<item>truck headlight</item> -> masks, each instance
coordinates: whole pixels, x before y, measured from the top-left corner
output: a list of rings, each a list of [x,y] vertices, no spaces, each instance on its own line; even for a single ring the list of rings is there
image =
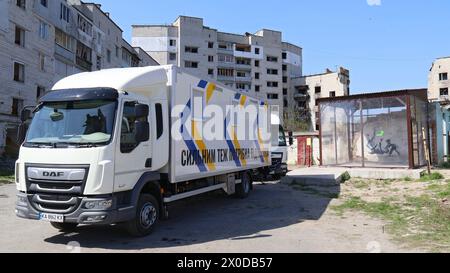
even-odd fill
[[[95,201],[89,201],[85,202],[84,207],[89,210],[106,210],[112,207],[113,201],[111,200],[97,200]]]
[[[283,154],[279,153],[275,154],[272,154],[272,158],[275,159],[282,159],[283,158]]]
[[[27,204],[28,201],[27,196],[19,195],[17,195],[17,202],[21,204]]]

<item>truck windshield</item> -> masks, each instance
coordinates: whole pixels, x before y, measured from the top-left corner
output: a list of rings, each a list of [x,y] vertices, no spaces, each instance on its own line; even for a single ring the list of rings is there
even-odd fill
[[[35,114],[28,131],[25,145],[31,146],[35,145],[39,146],[43,145],[57,147],[63,145],[95,145],[105,145],[109,143],[112,137],[115,117],[117,105],[117,101],[94,100],[91,101],[50,102],[42,104]]]
[[[286,147],[287,145],[286,137],[284,129],[280,124],[279,129],[279,147]]]

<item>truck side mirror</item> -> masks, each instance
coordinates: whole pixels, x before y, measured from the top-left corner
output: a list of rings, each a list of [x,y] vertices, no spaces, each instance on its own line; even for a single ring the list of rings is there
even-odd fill
[[[145,121],[136,121],[135,123],[135,127],[136,133],[135,138],[138,143],[140,143],[148,141],[150,138],[150,127],[149,122]]]
[[[30,118],[31,120],[31,110],[27,108],[24,108],[21,113],[20,118],[22,122],[25,122],[29,120]]]
[[[28,125],[25,123],[21,123],[18,128],[17,139],[16,138],[17,144],[21,145],[25,140],[28,129]]]
[[[293,133],[294,132],[289,132],[289,146],[292,146],[294,144]]]
[[[135,116],[138,118],[144,118],[148,117],[149,113],[149,106],[144,104],[138,104],[136,105],[135,106]]]
[[[28,129],[28,122],[32,117],[33,112],[29,109],[32,108],[34,108],[34,106],[28,106],[23,108],[20,114],[20,117],[21,123],[18,128],[17,136],[16,140],[18,144],[22,144],[25,140]]]

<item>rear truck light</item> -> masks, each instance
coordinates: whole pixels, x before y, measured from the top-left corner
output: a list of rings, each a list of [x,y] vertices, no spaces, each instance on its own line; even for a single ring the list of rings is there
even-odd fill
[[[111,200],[97,200],[95,201],[88,201],[84,203],[84,208],[90,210],[106,210],[112,207],[113,201]]]

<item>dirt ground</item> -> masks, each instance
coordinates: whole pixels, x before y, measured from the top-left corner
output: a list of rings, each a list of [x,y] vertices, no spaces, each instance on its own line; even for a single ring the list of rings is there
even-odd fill
[[[0,252],[104,252],[191,253],[206,252],[219,253],[223,252],[264,253],[279,252],[286,253],[323,253],[336,252],[340,253],[419,252],[424,250],[399,243],[386,231],[386,222],[360,211],[347,211],[342,215],[332,208],[345,202],[334,198],[347,195],[348,189],[346,185],[329,185],[325,188],[311,190],[315,186],[308,185],[298,186],[276,182],[264,184],[257,184],[249,199],[243,200],[227,197],[219,193],[210,194],[181,202],[172,208],[170,220],[161,222],[153,234],[145,238],[135,239],[129,237],[119,226],[107,227],[92,227],[84,226],[69,234],[60,234],[47,223],[17,219],[14,214],[15,194],[15,185],[4,185],[0,187]]]
[[[431,177],[425,177],[420,180],[406,178],[399,180],[368,180],[352,178],[342,185],[340,197],[332,209],[344,217],[349,213],[362,212],[367,215],[383,220],[386,224],[385,231],[392,235],[395,243],[411,249],[420,249],[425,252],[450,252],[450,179],[450,170],[435,170]]]

